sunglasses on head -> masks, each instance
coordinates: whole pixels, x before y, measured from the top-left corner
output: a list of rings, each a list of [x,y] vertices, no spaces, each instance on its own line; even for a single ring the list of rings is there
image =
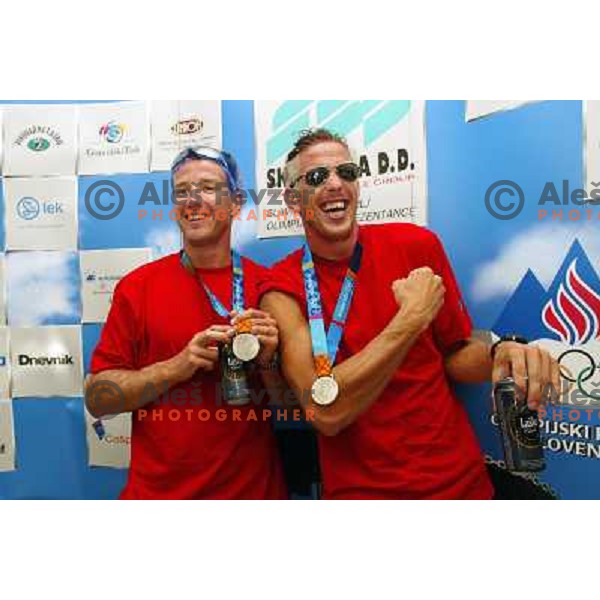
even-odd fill
[[[325,183],[329,178],[332,170],[334,170],[339,178],[347,182],[354,182],[359,178],[360,172],[360,167],[356,164],[352,162],[340,164],[334,167],[321,166],[309,170],[304,174],[295,179],[292,183],[290,187],[295,187],[298,182],[303,179],[308,186],[313,187],[317,187]]]
[[[188,160],[197,160],[208,159],[213,161],[219,165],[225,172],[228,182],[228,186],[231,191],[237,191],[241,185],[238,168],[232,156],[225,151],[220,150],[207,146],[198,145],[187,148],[180,152],[173,162],[171,168],[171,173],[172,177]]]

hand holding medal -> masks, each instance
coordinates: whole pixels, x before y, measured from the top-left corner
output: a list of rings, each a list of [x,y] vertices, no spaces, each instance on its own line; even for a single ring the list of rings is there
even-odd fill
[[[235,335],[232,344],[233,353],[238,359],[244,362],[248,362],[254,360],[259,353],[260,349],[260,343],[256,335],[252,334],[252,319],[246,315],[247,311],[242,315],[237,315],[236,311],[232,311],[233,318],[231,323],[235,330]]]
[[[277,323],[267,312],[255,309],[249,309],[239,314],[232,310],[232,326],[236,329],[236,334],[233,340],[233,350],[237,358],[244,361],[256,360],[261,364],[269,364],[273,359],[278,348],[279,339]]]
[[[244,274],[241,256],[232,249],[232,278],[231,311],[226,307],[205,283],[195,269],[192,261],[184,250],[180,255],[181,264],[194,278],[207,297],[213,309],[220,317],[229,319],[233,316],[232,323],[234,327],[233,340],[222,343],[219,347],[219,361],[221,368],[221,384],[224,398],[226,403],[233,406],[241,406],[247,404],[251,401],[249,383],[246,370],[246,363],[252,360],[260,353],[260,343],[258,338],[252,331],[252,324],[251,315],[245,313]]]

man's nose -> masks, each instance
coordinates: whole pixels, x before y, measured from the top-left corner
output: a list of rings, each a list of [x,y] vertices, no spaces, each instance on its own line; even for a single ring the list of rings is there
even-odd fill
[[[183,209],[187,209],[196,207],[200,207],[202,204],[202,200],[199,194],[189,193],[182,204]]]
[[[329,190],[334,190],[342,188],[342,181],[335,169],[331,169],[328,175],[327,179],[325,183],[325,188]]]
[[[212,197],[210,193],[199,188],[190,191],[186,199],[185,206],[191,206],[198,207],[204,204],[212,204]]]

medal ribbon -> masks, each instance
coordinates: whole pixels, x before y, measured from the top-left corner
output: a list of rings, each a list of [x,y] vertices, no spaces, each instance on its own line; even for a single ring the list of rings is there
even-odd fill
[[[232,288],[232,309],[240,314],[244,311],[244,279],[241,258],[239,254],[233,249],[231,253],[233,269]],[[231,315],[227,309],[205,283],[197,272],[188,254],[183,249],[180,254],[180,259],[183,266],[198,282],[204,290],[210,302],[212,307],[219,316],[227,318]],[[240,333],[248,332],[251,328],[251,324],[249,319],[240,322],[237,332]]]
[[[312,255],[308,244],[304,242],[302,267],[314,361],[317,377],[327,376],[331,375],[332,368],[337,354],[353,297],[356,285],[356,279],[361,266],[362,254],[362,245],[357,243],[351,258],[333,314],[329,329],[326,335],[323,314],[322,301]]]

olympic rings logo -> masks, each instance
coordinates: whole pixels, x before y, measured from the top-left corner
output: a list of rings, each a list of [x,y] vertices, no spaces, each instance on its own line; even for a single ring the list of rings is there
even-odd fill
[[[559,395],[561,398],[569,394],[575,385],[579,391],[585,398],[594,400],[600,402],[600,389],[595,390],[590,390],[588,382],[593,376],[596,370],[600,370],[600,365],[595,361],[593,356],[587,351],[580,349],[570,349],[565,351],[558,357],[557,361],[559,365],[562,378],[569,384],[564,386]],[[573,358],[574,355],[578,357],[583,357],[588,364],[584,368],[580,369],[576,377],[573,373],[572,369],[566,365],[565,360],[569,357]],[[600,382],[595,387],[600,388]]]

